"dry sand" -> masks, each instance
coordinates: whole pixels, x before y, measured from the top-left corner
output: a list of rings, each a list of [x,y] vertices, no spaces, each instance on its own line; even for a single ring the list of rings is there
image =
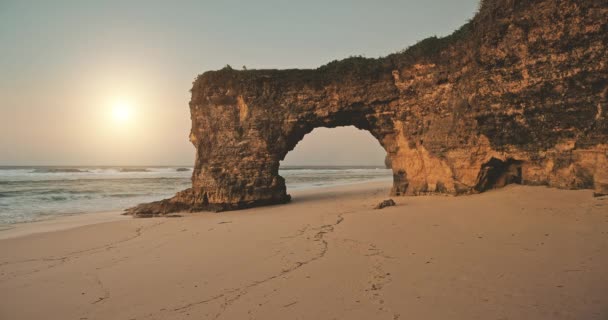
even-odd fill
[[[415,197],[395,198],[398,205],[380,210],[370,209],[387,196],[388,183],[368,183],[336,188],[295,192],[292,204],[217,214],[200,214],[177,218],[131,219],[74,227],[65,230],[31,234],[37,224],[28,225],[30,232],[4,231],[0,246],[0,319],[608,319],[608,199],[593,198],[590,191],[567,191],[537,187],[513,186],[479,195],[460,197]]]

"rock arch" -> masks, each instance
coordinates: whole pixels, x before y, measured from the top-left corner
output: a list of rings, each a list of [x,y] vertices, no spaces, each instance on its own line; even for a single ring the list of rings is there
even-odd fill
[[[478,192],[514,181],[524,184],[539,184],[562,188],[594,188],[597,194],[608,194],[608,123],[606,119],[608,83],[608,7],[603,0],[576,1],[572,0],[486,0],[473,20],[446,38],[429,38],[403,52],[376,59],[355,57],[333,62],[314,70],[234,70],[229,67],[200,75],[193,84],[190,106],[192,125],[190,140],[197,149],[191,188],[180,192],[173,198],[132,208],[128,212],[139,216],[155,215],[178,211],[227,210],[289,202],[284,181],[278,174],[279,162],[313,128],[351,125],[370,132],[387,151],[394,174],[393,195],[413,195],[431,193],[464,194]]]

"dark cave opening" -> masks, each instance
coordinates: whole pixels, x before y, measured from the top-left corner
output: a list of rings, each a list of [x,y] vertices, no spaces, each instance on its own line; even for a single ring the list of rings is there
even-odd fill
[[[504,161],[493,157],[487,162],[482,165],[475,188],[476,191],[480,192],[503,187],[509,184],[522,184],[523,179],[522,170],[523,161],[513,159],[509,158]]]

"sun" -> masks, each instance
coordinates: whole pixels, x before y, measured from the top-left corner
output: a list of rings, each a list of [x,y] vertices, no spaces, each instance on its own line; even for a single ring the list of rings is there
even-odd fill
[[[125,101],[118,101],[113,105],[112,110],[112,115],[113,119],[117,122],[126,122],[131,119],[133,109],[131,104]]]

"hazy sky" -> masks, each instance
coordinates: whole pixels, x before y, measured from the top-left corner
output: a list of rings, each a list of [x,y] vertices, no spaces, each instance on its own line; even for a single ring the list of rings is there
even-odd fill
[[[478,0],[333,1],[325,0],[271,1],[27,1],[0,1],[0,165],[176,165],[194,163],[194,149],[187,139],[190,127],[188,104],[191,84],[197,74],[229,64],[236,68],[315,68],[332,60],[354,55],[378,57],[400,50],[428,36],[449,34],[473,16]],[[354,133],[348,129],[317,129],[303,140],[288,157],[287,164],[382,164],[383,151],[367,132]],[[114,112],[115,106],[120,103],[130,106],[131,118],[120,122]]]

